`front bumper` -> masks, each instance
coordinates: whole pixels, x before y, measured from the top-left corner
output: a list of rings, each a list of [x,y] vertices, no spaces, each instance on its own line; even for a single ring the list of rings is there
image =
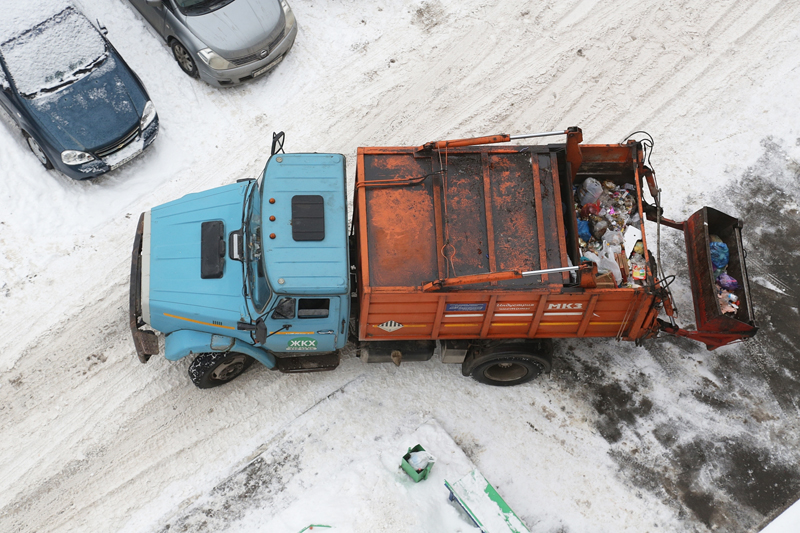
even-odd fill
[[[140,132],[134,140],[119,150],[100,159],[94,154],[97,159],[80,165],[66,165],[58,159],[57,164],[60,171],[71,178],[79,180],[93,178],[120,167],[139,156],[150,146],[157,136],[159,125],[158,115],[144,131]]]
[[[147,329],[143,329],[146,325],[143,319],[142,306],[142,254],[145,219],[145,213],[141,213],[136,230],[132,254],[129,299],[129,323],[138,358],[142,363],[146,363],[152,355],[156,355],[159,351],[158,340],[154,331]]]
[[[213,70],[200,59],[195,61],[198,68],[198,72],[202,80],[214,86],[221,87],[236,85],[258,78],[275,68],[293,46],[298,30],[296,22],[293,27],[287,30],[286,34],[279,44],[275,47],[267,57],[258,61],[232,69],[224,70]]]

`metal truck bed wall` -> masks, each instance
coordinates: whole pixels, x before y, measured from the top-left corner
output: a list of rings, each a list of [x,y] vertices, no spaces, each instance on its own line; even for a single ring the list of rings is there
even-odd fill
[[[686,243],[697,330],[747,334],[753,336],[758,329],[755,325],[741,234],[741,224],[739,220],[709,207],[705,207],[692,215],[684,224],[684,234]],[[721,312],[716,289],[709,247],[711,234],[719,236],[728,246],[730,257],[726,272],[740,282],[740,288],[732,292],[739,298],[739,308],[735,316],[726,316]]]
[[[431,280],[511,270],[524,271],[560,267],[579,261],[572,193],[573,178],[577,184],[590,175],[623,183],[638,183],[636,145],[581,145],[582,160],[568,157],[565,144],[534,146],[474,146],[423,151],[416,147],[359,148],[354,203],[353,231],[356,239],[359,309],[359,339],[373,340],[495,338],[612,337],[635,339],[651,333],[656,322],[654,296],[643,288],[585,289],[577,288],[566,273],[461,286],[435,292],[423,292],[420,285]]]

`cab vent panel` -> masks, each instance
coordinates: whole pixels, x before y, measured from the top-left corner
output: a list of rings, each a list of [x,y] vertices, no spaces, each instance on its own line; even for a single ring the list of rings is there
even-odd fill
[[[295,241],[323,241],[325,236],[324,225],[324,204],[323,197],[319,195],[297,195],[292,197],[292,236]]]

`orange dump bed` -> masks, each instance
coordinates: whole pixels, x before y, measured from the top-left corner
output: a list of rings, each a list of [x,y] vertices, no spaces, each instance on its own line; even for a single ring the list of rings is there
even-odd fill
[[[503,281],[489,277],[483,282],[425,291],[422,286],[427,282],[508,271],[527,271],[563,267],[580,264],[576,218],[573,206],[573,183],[581,182],[583,173],[619,183],[636,183],[638,195],[641,150],[638,144],[580,146],[580,130],[563,144],[526,146],[508,145],[359,148],[353,218],[354,250],[358,273],[359,331],[360,340],[417,340],[490,338],[613,337],[635,340],[658,330],[653,293],[645,288],[582,288],[567,271]]]

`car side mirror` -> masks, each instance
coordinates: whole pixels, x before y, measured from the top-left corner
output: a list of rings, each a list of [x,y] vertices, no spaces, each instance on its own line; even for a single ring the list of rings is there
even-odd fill
[[[103,35],[107,35],[108,34],[108,30],[107,27],[102,24],[99,20],[100,19],[96,19],[98,29]]]

